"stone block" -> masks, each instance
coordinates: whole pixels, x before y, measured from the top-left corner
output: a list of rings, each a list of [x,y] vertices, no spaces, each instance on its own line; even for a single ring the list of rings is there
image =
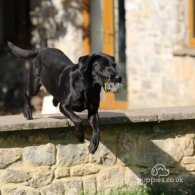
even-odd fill
[[[125,185],[125,170],[127,170],[123,167],[111,167],[103,169],[97,174],[97,190],[100,191],[107,189],[110,189],[120,187]]]
[[[182,163],[181,163],[184,168],[189,171],[195,171],[195,156],[186,156],[188,157],[184,157],[182,160]]]
[[[27,181],[25,185],[32,186],[30,187],[36,188],[43,187],[50,184],[52,182],[54,175],[53,170],[51,168],[47,167],[40,167],[36,169],[32,169],[30,172],[31,172],[32,177],[28,182]]]
[[[71,170],[71,176],[81,176],[86,175],[95,174],[99,172],[100,168],[98,165],[94,164],[86,164],[82,165],[77,165],[72,167]]]
[[[11,148],[9,149],[0,149],[0,168],[4,168],[17,161],[21,158],[22,154],[22,149],[18,148]]]
[[[27,181],[31,179],[31,176],[29,172],[18,169],[8,169],[1,175],[0,179],[1,183],[5,183],[3,182],[10,183],[22,183]]]
[[[55,178],[58,179],[68,177],[70,176],[70,169],[65,167],[63,168],[57,168],[55,171]]]
[[[83,182],[84,194],[88,195],[89,194],[95,194],[97,190],[96,187],[97,189],[96,184],[96,177],[94,176],[87,176],[83,178]]]
[[[23,153],[23,157],[24,161],[32,165],[46,165],[50,166],[55,164],[55,156],[56,152],[55,147],[53,144],[49,143],[49,144],[37,146],[29,146],[24,148]]]
[[[90,154],[89,162],[94,163],[96,163],[106,165],[114,165],[116,162],[117,157],[116,156],[116,150],[115,148],[116,146],[110,143],[108,143],[112,148],[112,150],[107,147],[102,143],[100,141],[98,149],[95,154],[91,155]]]
[[[24,187],[12,186],[5,186],[7,187],[2,187],[1,191],[1,195],[41,195],[39,191],[40,190],[38,190],[31,188]]]
[[[185,164],[195,164],[195,156],[187,156],[189,157],[184,157],[182,161],[184,165]]]
[[[61,181],[54,181],[52,184],[46,187],[41,189],[41,195],[63,195],[65,194],[65,190],[64,183]]]
[[[128,188],[132,189],[140,185],[141,184],[141,180],[140,177],[141,177],[138,172],[134,172],[133,168],[132,170],[128,167],[109,167],[111,168],[106,168],[102,170],[98,173],[96,178],[97,182],[97,190],[101,192],[103,192],[103,194],[110,194],[112,189],[121,188]]]
[[[57,180],[55,181],[50,185],[46,187],[41,189],[41,194],[44,195],[65,195],[63,194],[70,195],[77,195],[82,193],[83,191],[83,187],[81,178],[68,178],[61,180]]]
[[[82,180],[81,178],[71,177],[73,178],[68,178],[63,181],[63,182],[65,189],[65,194],[68,195],[77,195],[83,192],[83,187]]]
[[[27,136],[29,144],[34,145],[41,145],[43,143],[49,143],[50,141],[50,139],[49,134],[45,133],[40,133],[38,132],[35,134],[28,135],[28,138]]]
[[[124,174],[125,180],[125,186],[131,189],[132,189],[140,185],[141,185],[141,176],[139,172],[140,170],[129,167],[126,167],[125,172],[125,176]]]
[[[133,154],[135,149],[134,148],[136,143],[138,139],[139,134],[133,130],[124,130],[124,132],[120,133],[119,136],[119,141],[118,146],[119,144],[119,150],[118,159],[122,164],[127,165],[131,164],[133,159]]]
[[[61,166],[67,166],[86,163],[88,162],[89,155],[88,148],[89,147],[85,144],[69,144],[67,145],[58,145],[57,148],[57,157],[58,165]]]
[[[137,165],[145,167],[152,167],[159,163],[168,166],[175,167],[180,160],[185,156],[192,155],[194,151],[194,146],[192,138],[187,136],[179,137],[164,138],[164,134],[159,137],[159,134],[149,133],[142,132],[141,136],[138,137],[129,132],[129,134],[124,134],[124,136],[121,134],[119,141],[119,157],[120,161],[126,165]]]
[[[186,136],[182,138],[183,142],[182,144],[184,145],[182,146],[184,149],[184,156],[189,156],[193,155],[195,151],[195,147],[194,138],[192,134],[186,134]]]

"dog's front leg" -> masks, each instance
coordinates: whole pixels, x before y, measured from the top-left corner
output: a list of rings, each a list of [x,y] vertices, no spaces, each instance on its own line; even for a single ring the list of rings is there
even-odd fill
[[[74,113],[70,107],[65,104],[62,104],[61,102],[59,109],[60,107],[60,111],[74,123],[76,131],[76,133],[75,133],[77,138],[80,142],[84,142],[84,132],[82,124],[82,122],[81,118]]]
[[[100,131],[98,123],[99,119],[98,113],[93,113],[92,115],[89,111],[88,118],[89,122],[93,130],[93,132],[89,147],[87,148],[89,148],[89,152],[92,154],[94,154],[95,153],[97,149],[99,144],[100,132]]]

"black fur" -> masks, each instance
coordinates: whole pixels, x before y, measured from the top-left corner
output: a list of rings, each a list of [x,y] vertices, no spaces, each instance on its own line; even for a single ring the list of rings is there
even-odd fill
[[[17,47],[12,43],[8,42],[8,46],[13,54],[22,58],[35,58],[30,70],[29,79],[26,88],[24,98],[24,116],[29,120],[33,119],[32,114],[32,108],[30,102],[30,98],[38,94],[41,85],[44,85],[47,90],[53,97],[53,103],[55,107],[59,104],[60,111],[67,117],[73,121],[76,129],[76,135],[80,142],[84,142],[84,131],[82,125],[82,121],[79,116],[74,113],[73,111],[80,112],[86,109],[88,110],[88,120],[93,130],[93,134],[89,146],[89,152],[93,154],[97,149],[99,142],[100,132],[98,124],[98,112],[100,97],[101,86],[104,86],[107,82],[117,83],[121,83],[121,79],[118,75],[115,68],[115,61],[114,57],[101,53],[97,53],[80,57],[78,64],[73,64],[69,58],[60,50],[53,48],[49,48],[34,50],[24,50]],[[106,90],[112,91],[112,89],[108,89]]]

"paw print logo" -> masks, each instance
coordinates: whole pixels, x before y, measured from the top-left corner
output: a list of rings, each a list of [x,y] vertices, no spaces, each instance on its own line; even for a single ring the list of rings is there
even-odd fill
[[[160,177],[164,177],[169,175],[169,169],[165,169],[167,168],[162,164],[158,164],[154,166],[151,171],[151,175],[154,176]]]

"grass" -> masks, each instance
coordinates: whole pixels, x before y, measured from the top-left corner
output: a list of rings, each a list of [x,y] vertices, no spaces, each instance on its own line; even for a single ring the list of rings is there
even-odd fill
[[[100,191],[94,194],[88,193],[83,193],[80,195],[106,195],[104,194],[109,195],[151,195],[147,192],[147,188],[145,186],[141,186],[139,187],[132,191],[133,190],[129,190],[122,187],[114,189],[108,190],[110,189]],[[108,192],[109,191],[111,192]]]
[[[175,189],[171,189],[167,186],[163,185],[154,185],[149,187],[149,186],[142,185],[133,190],[131,189],[126,189],[123,187],[118,188],[109,190],[110,189],[100,191],[94,194],[90,193],[81,193],[81,195],[171,195],[179,195],[183,194],[182,192]]]
[[[145,186],[141,186],[137,188],[132,191],[133,190],[129,190],[120,188],[111,190],[110,194],[108,195],[149,195],[148,190]]]

